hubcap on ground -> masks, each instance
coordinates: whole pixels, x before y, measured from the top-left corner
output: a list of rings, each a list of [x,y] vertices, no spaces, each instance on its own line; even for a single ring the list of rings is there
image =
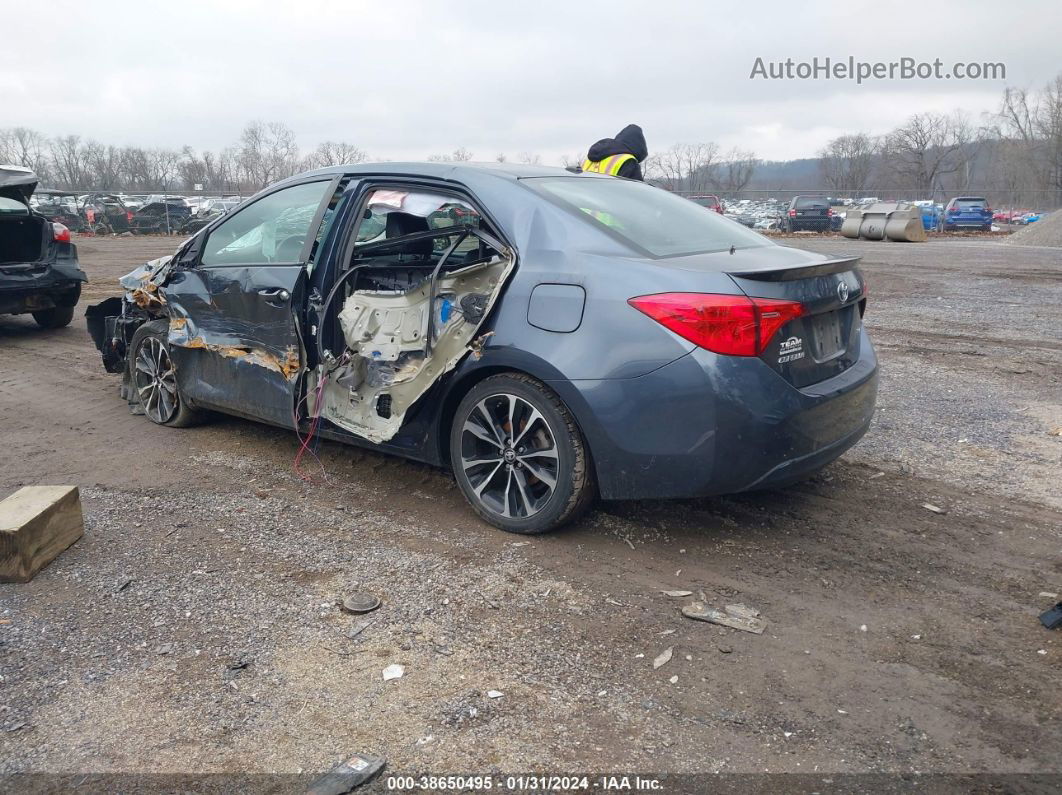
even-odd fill
[[[461,465],[476,497],[482,505],[492,512],[507,518],[526,518],[540,511],[556,490],[559,461],[554,435],[543,415],[525,399],[510,393],[488,396],[474,406],[464,420],[461,433]]]
[[[178,405],[177,389],[174,369],[165,347],[157,337],[147,337],[141,345],[135,359],[134,384],[145,412],[154,422],[162,424],[170,420],[176,412]]]

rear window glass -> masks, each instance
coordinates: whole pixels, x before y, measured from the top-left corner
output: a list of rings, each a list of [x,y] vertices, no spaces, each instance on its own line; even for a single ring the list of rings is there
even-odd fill
[[[725,250],[731,248],[751,248],[772,245],[766,238],[717,213],[705,213],[703,208],[684,198],[641,182],[612,178],[574,177],[542,178],[536,177],[523,180],[526,184],[576,211],[589,223],[603,227],[634,246],[658,257]]]
[[[803,209],[826,208],[829,206],[829,202],[825,199],[809,198],[796,198],[795,209]]]
[[[7,197],[0,196],[0,213],[7,214],[28,214],[28,207],[20,201]]]
[[[987,200],[975,198],[968,198],[964,199],[955,199],[954,206],[961,209],[984,209],[987,205]]]
[[[719,201],[714,197],[693,197],[691,200],[695,203],[703,207],[719,207]]]

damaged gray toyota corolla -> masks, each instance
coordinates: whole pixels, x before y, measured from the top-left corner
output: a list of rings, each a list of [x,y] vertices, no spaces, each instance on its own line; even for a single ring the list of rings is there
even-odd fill
[[[640,182],[546,168],[503,165],[381,164],[329,168],[289,179],[264,191],[183,243],[175,255],[146,264],[121,280],[127,294],[90,308],[87,322],[109,371],[123,374],[123,396],[154,423],[181,428],[217,410],[297,430],[303,440],[314,434],[449,467],[476,513],[502,529],[523,533],[545,532],[577,517],[594,499],[679,498],[775,487],[802,479],[836,458],[863,435],[872,417],[877,385],[877,361],[861,320],[867,300],[856,258],[833,259],[779,246],[716,213]]]

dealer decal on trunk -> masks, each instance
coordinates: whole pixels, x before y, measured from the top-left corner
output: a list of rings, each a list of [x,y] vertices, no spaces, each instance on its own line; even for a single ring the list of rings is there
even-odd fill
[[[792,336],[781,342],[779,349],[779,354],[778,363],[780,364],[797,360],[804,357],[803,344],[803,340],[797,336]]]

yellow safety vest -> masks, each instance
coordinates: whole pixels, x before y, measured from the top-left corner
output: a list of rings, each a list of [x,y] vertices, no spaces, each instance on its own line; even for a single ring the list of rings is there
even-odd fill
[[[617,176],[620,170],[625,163],[631,160],[636,160],[634,155],[627,153],[609,156],[599,161],[585,160],[582,167],[582,172],[588,172],[599,173],[613,176]]]

